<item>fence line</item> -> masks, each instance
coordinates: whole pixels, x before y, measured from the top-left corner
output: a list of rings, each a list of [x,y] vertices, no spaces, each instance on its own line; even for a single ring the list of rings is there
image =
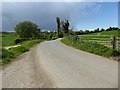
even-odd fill
[[[92,37],[92,34],[90,38],[90,34],[87,39],[87,35],[85,36],[80,36],[80,39],[85,41],[96,42],[100,44],[104,45],[110,48],[113,48],[112,41],[111,42],[111,37],[107,38],[109,37],[105,38],[101,37],[103,38],[100,37],[103,36],[102,34],[101,36],[95,35],[97,36],[93,35],[96,37]],[[116,37],[116,41],[115,44],[117,45],[115,45],[117,50],[120,50],[120,37]]]

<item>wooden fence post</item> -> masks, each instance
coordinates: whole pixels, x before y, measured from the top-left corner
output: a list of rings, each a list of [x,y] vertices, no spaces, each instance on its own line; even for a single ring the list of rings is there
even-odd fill
[[[117,48],[116,47],[116,37],[114,35],[111,39],[111,44],[113,49]]]

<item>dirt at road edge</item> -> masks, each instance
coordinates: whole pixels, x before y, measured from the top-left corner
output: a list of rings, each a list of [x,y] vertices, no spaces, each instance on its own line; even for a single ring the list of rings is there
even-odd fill
[[[3,71],[2,76],[2,88],[52,88],[53,86],[53,85],[49,77],[44,71],[41,66],[38,65],[40,65],[37,60],[35,54],[35,52],[36,54],[35,49],[37,49],[37,46],[35,46],[35,47],[30,50],[30,51],[23,54],[18,57],[17,60],[16,60],[5,67],[4,67],[2,71]]]

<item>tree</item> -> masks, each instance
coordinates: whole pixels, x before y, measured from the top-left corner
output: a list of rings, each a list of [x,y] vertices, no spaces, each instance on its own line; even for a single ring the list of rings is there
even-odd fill
[[[111,31],[112,29],[112,27],[110,27],[105,30],[107,31]]]
[[[60,18],[58,17],[56,17],[57,27],[58,34],[58,38],[59,38],[60,30]]]
[[[101,32],[105,31],[106,30],[102,28],[100,31]]]
[[[85,30],[84,33],[87,34],[91,31],[88,30]]]
[[[38,25],[30,21],[25,21],[18,23],[15,28],[16,33],[18,34],[19,38],[32,39],[34,39],[39,38],[40,32],[40,28],[39,30]]]
[[[93,31],[95,32],[99,32],[99,28],[98,28]]]
[[[61,25],[62,23],[62,29],[65,35],[69,33],[69,25],[70,25],[68,20],[64,20],[66,21],[62,21]]]

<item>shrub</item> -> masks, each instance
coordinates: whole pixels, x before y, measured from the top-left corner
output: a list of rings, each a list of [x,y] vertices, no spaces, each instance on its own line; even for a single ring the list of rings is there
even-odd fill
[[[17,34],[17,36],[18,34],[20,38],[30,38],[34,39],[38,38],[40,33],[40,29],[39,29],[37,24],[30,21],[25,21],[18,23],[15,28],[15,30]]]
[[[15,40],[15,44],[17,44],[27,40],[30,40],[28,39],[23,38],[19,38]]]
[[[13,57],[14,59],[14,53],[7,50],[3,48],[2,49],[2,64],[10,62]]]

